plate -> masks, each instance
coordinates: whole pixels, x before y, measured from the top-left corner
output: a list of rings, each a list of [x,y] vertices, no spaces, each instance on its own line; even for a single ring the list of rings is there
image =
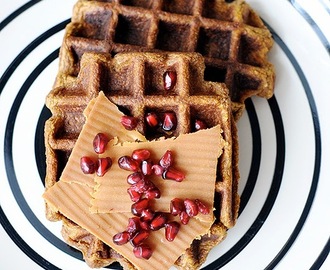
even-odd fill
[[[247,100],[246,110],[239,122],[240,160],[241,180],[239,190],[242,202],[237,225],[229,231],[226,240],[212,250],[203,269],[268,269],[330,269],[329,249],[330,245],[330,180],[330,124],[329,88],[330,82],[330,5],[328,0],[290,0],[248,0],[252,7],[258,12],[273,34],[275,44],[269,56],[277,71],[275,96],[268,101],[257,97]],[[45,97],[51,89],[57,71],[59,47],[64,33],[64,27],[69,21],[75,0],[35,0],[29,1],[15,0],[3,2],[0,12],[0,154],[0,209],[1,269],[87,269],[80,253],[67,246],[60,236],[61,224],[46,220],[41,196],[44,188],[43,179],[45,172],[43,138],[43,124],[50,114],[44,105]]]

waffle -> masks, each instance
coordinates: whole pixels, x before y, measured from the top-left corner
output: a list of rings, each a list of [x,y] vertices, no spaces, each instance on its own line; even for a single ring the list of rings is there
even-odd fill
[[[238,169],[238,153],[236,124],[233,118],[228,91],[225,84],[205,81],[203,77],[205,66],[203,57],[196,53],[161,53],[120,53],[113,57],[109,54],[85,53],[81,60],[81,68],[76,80],[53,89],[47,97],[46,104],[54,115],[46,122],[45,133],[47,170],[46,175],[46,188],[53,186],[58,180],[85,121],[83,112],[90,100],[95,97],[101,91],[126,114],[136,117],[140,121],[136,129],[150,139],[157,137],[170,137],[185,133],[195,132],[193,123],[195,119],[202,119],[208,127],[220,125],[222,130],[222,136],[225,141],[223,151],[218,163],[214,205],[216,219],[209,233],[198,240],[194,240],[191,246],[178,260],[176,264],[183,269],[195,269],[204,262],[210,249],[219,243],[226,236],[226,230],[235,225],[239,204],[239,198],[237,192],[239,174]],[[64,238],[72,245],[83,251],[86,262],[92,267],[98,267],[107,265],[113,261],[118,261],[128,269],[130,264],[94,237],[78,226],[66,221],[63,226]],[[170,111],[175,113],[178,122],[176,129],[171,132],[161,132],[150,130],[145,120],[145,115],[151,111],[159,114]],[[174,70],[177,75],[177,80],[173,90],[165,91],[163,87],[163,73],[169,70]],[[47,217],[51,220],[59,220],[64,218],[60,213],[48,206],[47,211]],[[81,241],[82,235],[90,241]],[[99,243],[94,246],[88,243]]]
[[[237,121],[243,111],[245,99],[254,95],[268,98],[272,96],[274,85],[274,68],[267,60],[267,54],[273,44],[271,34],[257,14],[242,0],[231,1],[219,0],[206,1],[202,0],[111,0],[95,1],[79,0],[74,8],[72,22],[68,24],[60,54],[60,70],[57,79],[57,85],[76,77],[79,71],[79,63],[84,52],[107,52],[115,55],[120,52],[151,51],[198,52],[204,56],[206,67],[204,77],[206,81],[224,82],[230,91],[234,116]]]

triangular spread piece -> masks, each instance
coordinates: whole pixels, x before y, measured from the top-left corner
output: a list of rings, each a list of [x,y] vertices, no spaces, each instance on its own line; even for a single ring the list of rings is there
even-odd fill
[[[53,207],[59,210],[65,216],[87,230],[108,245],[125,257],[139,269],[147,269],[166,270],[170,268],[178,258],[190,245],[195,238],[208,232],[213,222],[203,222],[194,218],[189,221],[188,225],[181,226],[178,234],[172,243],[165,239],[164,228],[151,233],[146,242],[153,250],[153,254],[148,260],[136,258],[132,252],[133,248],[131,244],[119,245],[114,244],[112,239],[115,234],[122,231],[126,228],[128,222],[128,218],[133,216],[129,213],[96,214],[92,214],[89,210],[90,193],[92,192],[92,188],[76,183],[71,183],[60,181],[45,192],[43,196],[46,201]]]
[[[116,145],[106,150],[103,156],[111,157],[113,164],[110,170],[102,177],[95,177],[96,184],[92,202],[92,211],[101,213],[124,212],[130,211],[132,202],[127,192],[129,185],[126,180],[128,175],[133,173],[122,169],[118,166],[118,159],[123,156],[131,156],[133,151],[139,149],[145,149],[149,150],[151,154],[150,159],[156,164],[168,149],[173,152],[174,160],[173,167],[184,173],[185,177],[182,182],[178,182],[171,180],[165,180],[160,176],[153,175],[145,177],[154,183],[161,191],[161,197],[155,200],[154,208],[156,211],[169,212],[170,202],[173,198],[182,198],[201,199],[211,210],[214,202],[214,191],[218,158],[220,156],[224,143],[221,137],[221,131],[219,125],[210,129],[201,130],[197,132],[188,134],[183,134],[178,137],[179,138],[144,142],[126,143],[122,145]],[[198,215],[202,218],[206,218],[204,215]]]
[[[144,141],[145,137],[135,130],[129,131],[123,127],[120,121],[123,113],[119,111],[117,106],[108,100],[104,93],[101,91],[97,98],[96,98],[90,102],[85,111],[85,116],[89,116],[86,121],[74,147],[66,166],[60,178],[61,181],[82,183],[90,186],[94,186],[94,174],[84,174],[80,168],[80,158],[83,156],[87,156],[91,158],[97,158],[97,155],[94,151],[92,142],[97,133],[102,132],[107,135],[109,139],[117,137],[120,142],[129,141],[135,141],[137,140]]]

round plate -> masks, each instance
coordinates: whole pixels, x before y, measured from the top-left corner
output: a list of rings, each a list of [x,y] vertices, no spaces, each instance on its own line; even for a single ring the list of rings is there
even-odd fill
[[[252,7],[258,12],[273,34],[275,44],[269,56],[276,69],[276,81],[275,96],[268,100],[255,97],[247,101],[246,110],[239,122],[240,162],[241,179],[239,189],[241,196],[241,207],[237,225],[229,230],[226,240],[212,250],[202,269],[254,269],[330,269],[329,249],[330,223],[330,165],[330,127],[329,123],[330,77],[330,5],[328,0],[290,0],[248,0]],[[62,41],[65,26],[69,21],[75,0],[37,0],[31,1],[15,0],[2,3],[0,14],[0,143],[0,209],[1,269],[88,269],[80,253],[66,245],[60,234],[61,224],[46,220],[42,195],[44,189],[45,161],[43,141],[43,124],[50,114],[44,105],[45,97],[52,87],[57,70],[59,48]]]

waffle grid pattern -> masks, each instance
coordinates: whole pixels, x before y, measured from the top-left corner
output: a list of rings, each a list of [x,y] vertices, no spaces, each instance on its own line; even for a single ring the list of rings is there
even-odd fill
[[[273,43],[270,33],[261,20],[245,2],[238,0],[228,4],[223,0],[214,1],[190,0],[158,0],[153,1],[127,0],[90,1],[79,0],[75,6],[71,23],[67,27],[61,53],[59,81],[78,74],[81,56],[87,51],[116,53],[134,51],[167,51],[198,52],[203,55],[206,66],[204,78],[209,81],[224,82],[229,88],[234,111],[242,111],[244,100],[253,95],[257,95],[268,98],[272,95],[274,84],[274,71],[272,66],[267,60],[267,54]]]
[[[108,98],[124,110],[140,120],[138,130],[150,138],[152,133],[145,122],[145,114],[150,111],[157,112],[171,111],[175,113],[179,124],[172,134],[157,134],[161,136],[168,135],[173,136],[194,131],[191,124],[194,119],[201,119],[211,126],[220,124],[223,131],[222,135],[226,144],[219,162],[218,175],[215,190],[216,196],[215,203],[217,219],[214,225],[213,232],[223,232],[224,227],[231,228],[236,222],[239,201],[237,193],[238,178],[237,161],[237,137],[235,124],[232,120],[231,108],[227,87],[223,84],[203,81],[204,59],[200,55],[193,53],[183,53],[155,54],[149,53],[139,54],[131,53],[118,55],[113,58],[108,54],[100,54],[86,53],[82,58],[80,72],[75,83],[56,88],[47,96],[47,105],[51,110],[54,116],[46,122],[46,144],[47,166],[46,186],[50,187],[56,182],[71,151],[84,122],[83,111],[89,100],[98,95],[99,91],[103,91]],[[163,73],[168,70],[175,70],[177,74],[177,83],[171,92],[166,92],[163,88]],[[47,212],[48,218],[54,220],[62,218],[59,214],[48,207]],[[117,77],[127,78],[122,84],[118,84]],[[200,241],[199,247],[206,244]],[[223,235],[217,237],[222,239]]]

